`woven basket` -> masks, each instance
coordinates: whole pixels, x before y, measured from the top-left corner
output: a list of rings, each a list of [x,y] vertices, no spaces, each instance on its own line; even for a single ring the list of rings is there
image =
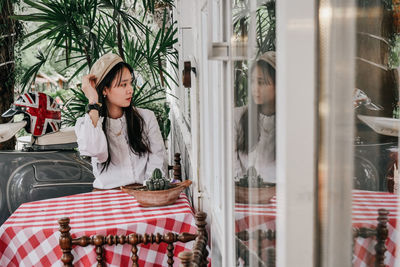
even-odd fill
[[[133,187],[135,188],[129,187],[121,187],[122,191],[131,195],[135,197],[139,204],[144,207],[165,206],[174,204],[178,198],[180,194],[185,188],[189,187],[192,182],[193,181],[187,180],[183,182],[171,184],[172,188],[165,190],[149,191],[145,186]]]
[[[273,197],[276,193],[276,186],[269,186],[258,188],[251,188],[235,185],[235,202],[237,203],[254,204],[268,204]]]

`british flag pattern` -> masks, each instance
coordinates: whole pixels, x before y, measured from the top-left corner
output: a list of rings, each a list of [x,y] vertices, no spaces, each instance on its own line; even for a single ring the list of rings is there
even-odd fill
[[[51,97],[46,94],[39,92],[30,92],[22,95],[15,101],[14,105],[21,107],[25,114],[29,115],[30,119],[30,129],[26,129],[34,136],[41,136],[47,133],[56,132],[60,129],[61,125],[61,112],[59,107],[55,100]]]

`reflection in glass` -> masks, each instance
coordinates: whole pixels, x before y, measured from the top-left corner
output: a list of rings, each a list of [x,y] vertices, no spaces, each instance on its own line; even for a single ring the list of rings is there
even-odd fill
[[[235,168],[235,176],[236,180],[242,177],[250,178],[249,173],[263,181],[273,183],[276,181],[275,170],[275,52],[270,51],[261,55],[251,68],[250,73],[250,78],[251,95],[249,105],[236,108],[234,113],[235,119],[235,160],[234,164]],[[254,124],[254,129],[249,128]],[[253,181],[249,180],[249,183]]]
[[[235,59],[234,64],[234,134],[234,152],[233,172],[235,183],[235,222],[236,244],[236,258],[237,266],[273,266],[275,261],[275,185],[276,181],[275,142],[275,106],[276,84],[275,25],[275,1],[264,1],[257,7],[256,12],[250,12],[249,1],[233,0],[233,23],[232,52]],[[252,47],[256,48],[254,57],[248,54]],[[251,31],[255,32],[255,39],[248,39]]]
[[[399,99],[398,92],[399,85],[398,76],[399,57],[398,53],[399,39],[394,18],[396,1],[377,1],[357,0],[356,36],[355,87],[353,95],[353,104],[355,115],[353,202],[352,208],[353,212],[352,223],[353,228],[377,229],[385,220],[385,227],[395,228],[396,215],[397,197],[393,192],[394,181],[398,176],[397,166],[398,150],[398,133],[396,129],[400,123],[396,116],[396,111]],[[387,237],[380,243],[378,233],[375,240],[365,239],[360,237],[354,238],[353,249],[353,266],[376,266],[380,265],[393,266],[393,255],[397,248],[388,244],[398,244],[397,238],[390,229]],[[379,209],[385,209],[385,219],[378,224],[377,220]],[[368,253],[359,253],[364,250]]]

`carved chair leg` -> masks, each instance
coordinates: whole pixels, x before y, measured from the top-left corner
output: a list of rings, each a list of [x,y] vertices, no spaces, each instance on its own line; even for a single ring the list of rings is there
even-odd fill
[[[168,253],[167,251],[168,260],[167,262],[169,267],[172,267],[174,262],[173,258],[174,254],[174,248],[173,244],[169,243],[167,247]]]
[[[384,263],[386,248],[385,244],[388,236],[388,230],[387,226],[388,218],[389,211],[385,209],[379,209],[378,212],[378,224],[376,229],[377,233],[377,243],[375,247],[376,255],[375,267],[385,267]]]
[[[98,263],[97,262],[97,267],[103,267],[103,250],[102,246],[96,246],[95,250],[97,255],[96,259]]]
[[[135,233],[131,234],[130,234],[128,238],[128,243],[133,246],[132,247],[131,252],[132,250],[132,254],[131,258],[133,263],[132,266],[135,267],[139,267],[138,261],[139,259],[137,254],[138,252],[137,244],[139,244],[142,242],[141,238],[142,240],[141,236]]]
[[[61,258],[62,263],[63,261],[63,266],[68,267],[73,267],[72,263],[74,258],[72,254],[71,255],[72,245],[72,239],[69,231],[71,229],[69,225],[70,219],[67,217],[63,217],[58,220],[59,226],[60,224],[59,230],[61,233],[61,235],[59,239],[59,244],[63,254]]]
[[[193,253],[190,251],[184,251],[180,253],[179,254],[178,256],[181,262],[180,267],[190,267],[192,266],[191,261],[192,263]]]
[[[103,249],[102,247],[104,243],[104,237],[100,235],[96,235],[92,237],[93,239],[92,243],[95,245],[96,259],[98,263],[97,262],[97,267],[103,267]]]
[[[131,250],[132,252],[132,256],[131,258],[133,263],[132,266],[135,267],[139,267],[138,260],[138,254],[137,256],[138,249],[136,245],[133,245]]]
[[[200,258],[199,262],[197,263],[201,266],[207,266],[208,264],[208,259],[207,261],[208,253],[207,249],[208,239],[208,234],[206,229],[207,221],[206,223],[207,214],[204,212],[200,211],[195,214],[196,224],[197,228],[198,227],[197,233],[198,235],[197,239],[199,239],[198,246],[203,248],[201,249],[195,247],[193,251],[194,255],[194,259]],[[202,246],[199,245],[202,244]]]

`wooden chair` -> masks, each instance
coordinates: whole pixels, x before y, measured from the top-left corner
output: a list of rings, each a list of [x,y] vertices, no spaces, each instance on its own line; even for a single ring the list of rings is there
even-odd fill
[[[197,234],[184,233],[178,234],[169,232],[162,235],[158,233],[142,234],[133,233],[129,235],[107,235],[109,236],[95,235],[90,237],[86,236],[71,239],[69,221],[71,220],[67,217],[61,218],[58,222],[60,226],[59,230],[61,233],[59,244],[62,251],[61,261],[63,262],[63,266],[73,266],[72,263],[74,258],[71,252],[74,246],[80,246],[84,247],[90,245],[94,245],[97,256],[98,267],[103,266],[103,245],[107,245],[128,244],[132,246],[132,255],[131,257],[134,267],[138,267],[138,245],[142,244],[167,243],[168,266],[173,266],[174,260],[174,244],[178,241],[185,243],[196,239],[193,249],[194,253],[194,257],[199,264],[193,266],[206,266],[208,253],[206,248],[208,240],[207,232],[205,228],[206,224],[206,213],[202,212],[198,212],[195,216],[198,229]]]
[[[192,251],[187,251],[181,252],[178,256],[181,262],[180,267],[207,267],[208,263],[208,257],[209,253],[207,249],[208,241],[208,234],[206,228],[206,220],[207,214],[204,212],[199,212],[195,215],[196,219],[196,225],[198,228],[198,234],[195,241]]]
[[[377,242],[375,246],[375,250],[376,254],[375,259],[375,267],[385,267],[384,262],[385,257],[384,255],[387,249],[385,244],[388,237],[388,230],[387,226],[388,218],[389,211],[385,209],[378,209],[378,216],[377,220],[378,222],[377,227],[372,229],[363,227],[359,228],[353,228],[353,239],[360,237],[365,238],[375,237]]]
[[[180,153],[175,153],[174,156],[174,165],[168,165],[168,171],[172,170],[173,172],[173,178],[182,182],[182,178],[181,163],[181,157]]]
[[[251,262],[257,262],[259,266],[275,267],[275,249],[270,247],[267,251],[267,261],[262,260],[260,256],[262,251],[262,241],[265,240],[273,241],[276,237],[276,232],[272,230],[265,231],[257,230],[251,233],[245,230],[236,234],[236,243],[238,255],[246,262],[249,262],[249,258],[251,258]],[[377,242],[375,249],[376,254],[375,259],[375,267],[385,267],[384,262],[385,257],[384,255],[387,249],[385,244],[388,237],[388,231],[387,224],[389,211],[385,209],[379,209],[377,219],[378,223],[376,228],[356,227],[353,228],[353,240],[358,237],[363,238],[371,238],[375,237]],[[259,245],[257,253],[251,252],[243,242],[256,239]]]
[[[235,239],[236,246],[237,256],[243,259],[245,263],[251,262],[257,266],[274,267],[275,265],[275,248],[271,247],[267,248],[268,249],[263,248],[263,241],[274,241],[276,238],[276,231],[270,230],[264,231],[259,229],[250,233],[245,230],[236,234]],[[250,251],[248,247],[244,242],[250,241],[251,240],[257,240],[258,247],[256,252]],[[266,249],[266,255],[263,257],[261,256]]]

